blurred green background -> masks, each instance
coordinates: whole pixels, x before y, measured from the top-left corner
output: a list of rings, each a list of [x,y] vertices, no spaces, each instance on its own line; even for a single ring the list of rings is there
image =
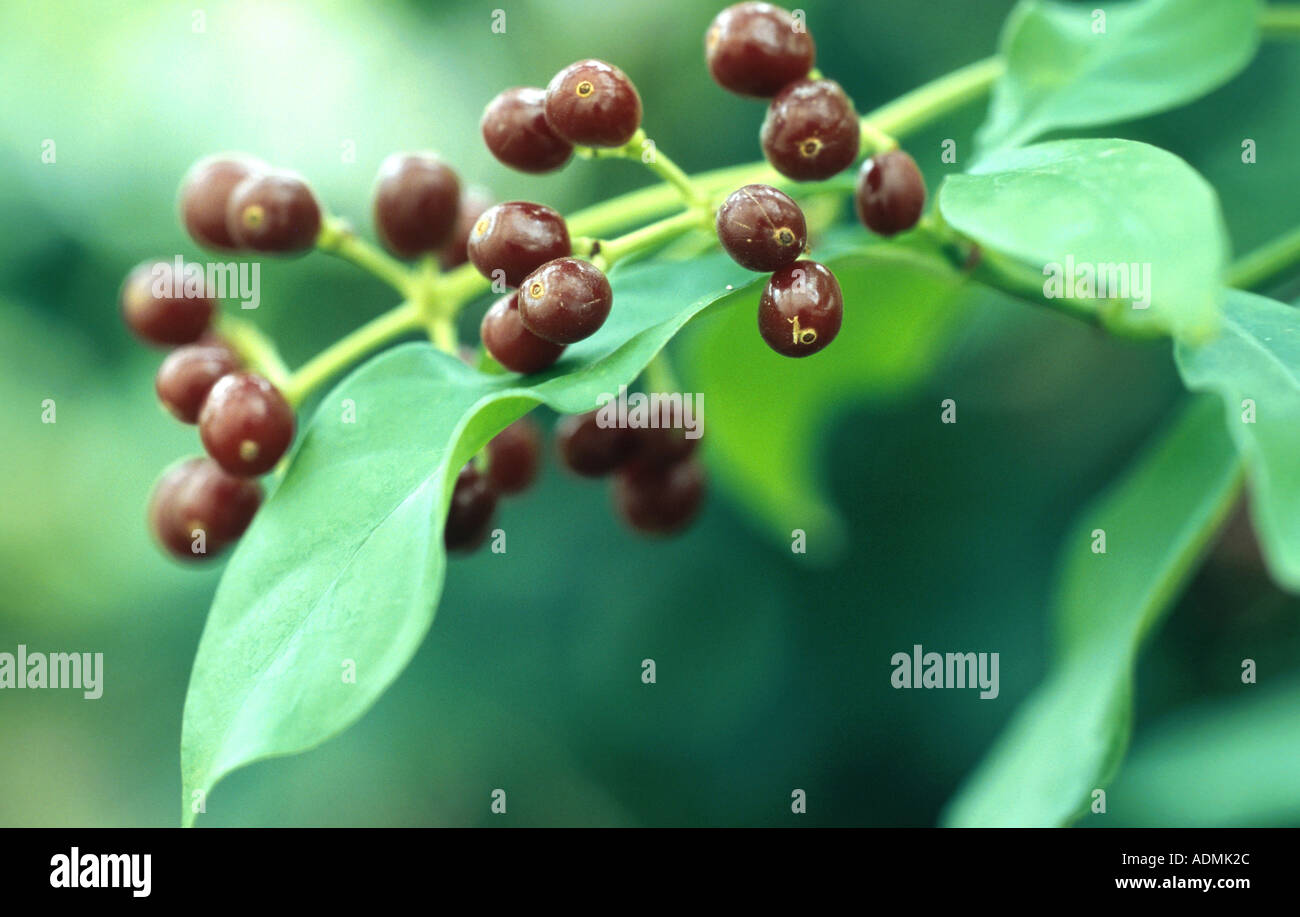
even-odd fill
[[[1181,394],[1166,345],[1125,345],[1065,320],[990,295],[971,298],[970,317],[937,375],[903,399],[859,405],[826,392],[838,413],[819,446],[831,495],[849,524],[844,554],[803,563],[720,493],[687,536],[664,544],[634,539],[612,519],[605,488],[548,469],[535,492],[503,508],[512,551],[453,561],[434,630],[409,669],[360,724],[313,752],[240,770],[212,794],[207,825],[928,825],[1047,667],[1047,611],[1059,541],[1072,516],[1155,432]],[[504,86],[538,84],[575,58],[598,55],[624,67],[643,93],[646,129],[688,172],[757,159],[762,105],[726,95],[707,79],[701,36],[721,2],[284,3],[44,2],[0,8],[0,430],[0,650],[104,652],[104,698],[87,702],[74,692],[0,692],[0,825],[175,825],[180,725],[188,673],[219,570],[178,568],[148,542],[143,507],[157,471],[199,444],[155,405],[151,378],[160,357],[131,340],[117,319],[116,286],[143,257],[201,254],[178,227],[173,194],[187,165],[211,151],[242,149],[307,174],[330,207],[368,230],[368,193],[380,159],[393,150],[434,148],[500,199],[526,197],[569,211],[645,182],[639,169],[584,161],[546,178],[512,174],[489,158],[476,131],[481,107]],[[1266,583],[1241,533],[1215,553],[1143,661],[1132,764],[1116,782],[1108,824],[1300,823],[1300,786],[1285,765],[1300,750],[1297,604]],[[1175,150],[1218,186],[1239,253],[1294,225],[1300,194],[1292,175],[1300,130],[1300,52],[1268,45],[1245,75],[1190,108],[1109,131]],[[824,72],[841,81],[863,111],[994,50],[1007,0],[935,0],[922,4],[809,2],[805,9]],[[322,255],[264,265],[261,310],[252,314],[294,365],[393,302],[379,283]],[[892,690],[888,657],[917,643],[933,649],[1001,652],[1001,695]],[[980,104],[908,142],[935,187],[942,138],[965,144],[984,113]],[[938,400],[957,396],[962,412],[955,428],[937,424]],[[507,788],[509,816],[489,816],[489,792]],[[1261,685],[1240,685],[1241,658],[1258,660]],[[1259,164],[1240,167],[1243,137],[1258,141]],[[790,791],[808,791],[808,815],[790,815]],[[639,683],[641,659],[657,661],[658,685]],[[58,423],[40,423],[42,399],[56,399]],[[506,10],[506,35],[490,30],[495,8]],[[57,162],[41,162],[45,140],[56,141]]]

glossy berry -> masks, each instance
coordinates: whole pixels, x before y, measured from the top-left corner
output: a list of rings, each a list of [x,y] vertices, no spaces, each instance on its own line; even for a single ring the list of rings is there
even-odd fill
[[[609,314],[612,302],[612,290],[604,273],[589,262],[573,258],[561,258],[547,263],[526,277],[518,290],[519,313],[525,328],[544,339],[559,344],[570,344],[591,336],[602,326]]]
[[[282,394],[265,378],[250,372],[237,372],[222,377],[211,389],[199,415],[200,436],[209,455],[230,474],[248,477],[262,474],[274,467],[292,442],[295,426],[294,412]]]
[[[815,54],[814,42],[804,27],[786,10],[762,2],[744,2],[728,7],[714,19],[705,36],[706,59],[711,76],[723,88],[743,96],[770,98],[790,83],[805,78],[814,64]]]
[[[395,153],[384,160],[379,171],[373,197],[373,221],[378,235],[385,248],[399,257],[410,258],[436,251],[449,241],[455,229],[461,195],[460,182],[455,172],[438,158],[427,154]]]
[[[469,551],[481,544],[487,534],[497,501],[497,494],[486,477],[470,461],[461,470],[456,481],[444,530],[444,546],[452,551]]]
[[[498,494],[517,494],[527,489],[535,480],[540,466],[541,434],[537,424],[530,418],[525,416],[511,424],[490,441],[488,448],[488,480]]]
[[[759,331],[766,343],[779,354],[792,357],[808,356],[819,351],[831,343],[840,330],[843,311],[842,293],[838,282],[831,271],[819,263],[811,261],[799,261],[774,273],[761,296],[758,314]]]
[[[206,157],[194,165],[182,181],[179,197],[181,219],[188,233],[199,244],[210,249],[231,251],[240,247],[228,230],[226,218],[229,199],[234,188],[251,174],[269,171],[269,166],[260,160],[240,154]]]
[[[852,103],[838,83],[830,80],[801,80],[787,86],[772,100],[761,130],[761,144],[768,161],[781,174],[798,181],[810,181],[827,179],[851,165],[857,156],[860,139],[860,127]]]
[[[240,537],[251,521],[261,503],[262,490],[258,482],[229,475],[210,459],[196,457],[175,464],[165,472],[154,489],[149,508],[150,525],[158,542],[173,555],[186,560],[199,560],[216,555],[220,550]]]
[[[555,433],[556,447],[563,464],[576,474],[586,477],[600,477],[613,471],[625,463],[632,455],[636,445],[635,437],[629,429],[614,426],[601,427],[597,410],[583,414],[564,416],[557,425]]]
[[[903,150],[893,150],[872,157],[864,161],[859,172],[855,196],[856,211],[863,225],[879,235],[890,236],[912,228],[917,224],[925,205],[926,189],[923,177],[913,158]]]
[[[322,224],[322,210],[311,188],[299,176],[281,171],[249,175],[232,190],[227,206],[226,223],[230,237],[239,247],[270,254],[287,254],[303,252],[314,245]]]
[[[207,346],[195,344],[178,348],[163,361],[155,377],[155,390],[163,406],[180,421],[191,424],[197,423],[200,410],[211,388],[222,377],[239,368],[239,358],[226,346]]]
[[[633,435],[633,459],[636,463],[658,467],[665,467],[687,459],[694,453],[699,443],[699,437],[688,437],[683,427],[643,427],[630,430]]]
[[[535,373],[552,365],[557,361],[565,349],[564,345],[552,343],[535,335],[523,325],[518,306],[518,292],[511,292],[497,300],[484,316],[480,328],[480,337],[485,347],[495,360],[508,370],[524,374]]]
[[[545,117],[555,134],[573,144],[597,147],[615,147],[625,145],[640,127],[642,112],[641,100],[633,83],[619,68],[599,60],[589,59],[571,64],[556,74],[548,85],[545,98]]]
[[[470,234],[481,216],[494,202],[485,190],[471,187],[462,191],[455,226],[448,240],[439,251],[438,256],[440,265],[444,271],[468,262],[468,242]]]
[[[554,133],[546,119],[545,108],[546,91],[538,88],[521,87],[504,90],[488,103],[481,119],[480,128],[485,144],[497,160],[510,167],[528,173],[546,173],[562,167],[572,155],[574,145]]]
[[[475,224],[469,236],[468,245],[469,258],[482,275],[490,280],[502,279],[507,287],[518,287],[524,278],[547,262],[571,254],[571,243],[564,218],[550,207],[529,202],[514,201],[498,204],[487,209]]]
[[[649,534],[662,535],[672,534],[686,527],[694,518],[701,504],[705,486],[705,477],[702,465],[693,458],[662,467],[633,462],[628,464],[615,475],[613,483],[613,500],[619,515],[635,530]]]
[[[768,185],[750,184],[732,193],[720,207],[715,222],[716,230],[722,246],[737,263],[750,270],[758,272],[771,272],[794,262],[806,248],[807,232],[804,215],[796,202],[780,191]]]
[[[158,261],[141,263],[126,277],[120,292],[120,304],[125,323],[139,338],[150,344],[166,347],[192,343],[207,331],[216,308],[216,301],[209,296],[201,266],[196,264],[185,264],[178,275],[174,262]]]

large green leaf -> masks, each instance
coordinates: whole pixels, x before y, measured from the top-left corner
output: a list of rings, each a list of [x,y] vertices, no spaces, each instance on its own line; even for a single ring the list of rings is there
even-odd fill
[[[1223,520],[1240,486],[1240,464],[1223,429],[1218,407],[1211,399],[1197,398],[1168,430],[1107,493],[1085,512],[1067,537],[1055,610],[1060,644],[1059,660],[1047,679],[1018,710],[994,747],[946,810],[944,822],[954,826],[1061,826],[1086,811],[1094,789],[1104,786],[1120,763],[1131,729],[1134,665],[1143,640],[1177,597],[1210,539]],[[1105,532],[1106,553],[1094,553],[1095,530]]]
[[[1130,285],[1128,299],[1091,297],[1074,283],[1065,292],[1078,294],[1080,305],[1119,327],[1204,340],[1216,330],[1228,247],[1217,195],[1209,184],[1179,157],[1150,145],[1117,139],[1055,141],[994,154],[965,175],[950,175],[941,186],[937,202],[947,224],[989,250],[1040,271],[1046,282],[1048,266],[1092,266],[1100,278],[1103,266],[1120,266],[1143,295]]]
[[[1300,335],[1300,313],[1294,307],[1247,292],[1229,290],[1226,298],[1222,331],[1217,337],[1199,346],[1181,344],[1176,347],[1176,361],[1186,385],[1193,390],[1216,392],[1224,400],[1228,429],[1245,463],[1250,483],[1252,514],[1270,570],[1279,583],[1292,590],[1300,590]]]
[[[708,394],[707,427],[709,460],[732,497],[750,509],[778,538],[789,539],[794,528],[807,532],[811,557],[831,558],[841,536],[839,519],[823,493],[818,431],[836,413],[867,397],[890,393],[921,379],[939,356],[958,311],[954,306],[962,279],[944,261],[897,246],[876,245],[854,252],[816,255],[832,265],[844,293],[845,312],[842,330],[832,346],[812,357],[791,361],[772,352],[756,333],[756,298],[750,290],[735,294],[738,303],[708,320],[686,341],[684,375],[695,388]]]
[[[1001,37],[1000,50],[1008,67],[994,86],[988,119],[976,138],[984,150],[1021,145],[1053,129],[1086,127],[1135,118],[1184,104],[1228,81],[1251,61],[1259,42],[1257,0],[1150,0],[1121,4],[1074,6],[1042,0],[1024,0],[1011,12]],[[1103,32],[1095,11],[1105,11]]]
[[[484,375],[423,344],[405,345],[378,356],[347,378],[325,398],[301,439],[284,478],[241,541],[223,576],[198,650],[184,712],[182,752],[185,821],[193,822],[195,791],[207,792],[223,775],[254,760],[306,750],[344,729],[368,709],[409,661],[431,625],[444,576],[443,522],[454,478],[462,464],[500,430],[540,402],[566,413],[591,409],[601,395],[633,381],[653,356],[693,315],[755,277],[719,254],[690,263],[641,266],[613,274],[616,306],[598,334],[570,348],[557,366],[522,385],[519,375]],[[355,666],[355,683],[344,680],[345,666]]]
[[[1300,703],[1300,683],[1293,681],[1274,687],[1242,685],[1240,698],[1182,711],[1144,733],[1110,794],[1108,812],[1120,825],[1172,827],[1268,826],[1293,827],[1300,819]]]

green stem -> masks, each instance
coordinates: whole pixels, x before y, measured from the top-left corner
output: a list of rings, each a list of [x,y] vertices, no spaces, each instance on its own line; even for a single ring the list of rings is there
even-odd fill
[[[1259,288],[1294,266],[1300,259],[1300,226],[1279,237],[1237,260],[1227,271],[1227,282],[1229,286],[1247,289]]]
[[[419,329],[422,325],[420,309],[415,303],[407,301],[362,326],[324,350],[292,373],[282,389],[287,400],[296,407],[318,386],[372,350],[389,342],[395,338]]]
[[[245,364],[261,374],[279,388],[283,389],[290,379],[291,373],[279,353],[274,342],[255,325],[247,320],[223,315],[219,317],[217,329],[219,335],[229,343]]]
[[[860,126],[861,134],[861,143],[864,149],[868,149],[874,152],[886,152],[898,148],[899,144],[897,139],[873,125],[870,121],[863,119]]]
[[[655,248],[694,229],[708,228],[712,221],[711,211],[696,208],[655,222],[603,244],[592,260],[605,269],[625,258]]]
[[[316,243],[317,249],[349,261],[366,270],[394,288],[404,297],[410,298],[417,274],[404,265],[357,235],[347,222],[334,216],[325,220]]]
[[[1291,39],[1300,38],[1300,6],[1288,5],[1286,6],[1267,6],[1261,9],[1259,21],[1261,32],[1266,38]]]

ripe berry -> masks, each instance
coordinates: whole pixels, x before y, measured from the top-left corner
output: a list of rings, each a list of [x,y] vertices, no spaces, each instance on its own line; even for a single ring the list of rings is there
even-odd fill
[[[619,427],[600,427],[597,411],[592,411],[584,414],[564,416],[558,423],[555,434],[556,446],[563,464],[577,474],[586,477],[599,477],[609,473],[624,464],[633,453],[636,443],[632,430]]]
[[[455,228],[461,194],[459,180],[455,172],[436,157],[426,154],[394,153],[384,160],[378,173],[373,200],[373,221],[380,240],[388,250],[399,257],[411,258],[437,250],[450,239]]]
[[[476,469],[473,462],[469,462],[461,470],[457,478],[451,500],[444,530],[444,545],[450,551],[469,551],[480,545],[486,536],[497,501],[497,495],[487,478]]]
[[[501,271],[506,287],[518,287],[523,279],[546,262],[571,254],[571,244],[565,220],[559,213],[543,205],[520,201],[500,203],[487,209],[475,224],[468,241],[468,257],[484,277],[495,281],[494,272]]]
[[[913,158],[901,149],[879,154],[864,161],[859,173],[855,196],[856,209],[860,220],[867,228],[880,235],[890,236],[915,227],[924,208],[927,193],[924,180]]]
[[[761,144],[768,161],[782,174],[797,181],[811,181],[829,178],[852,164],[858,152],[860,139],[860,127],[852,103],[838,83],[830,80],[800,80],[785,87],[772,101],[761,130]]]
[[[151,528],[157,541],[172,554],[182,559],[198,560],[213,556],[242,535],[261,503],[262,490],[258,482],[228,475],[211,459],[195,457],[176,464],[164,472],[153,492],[149,510]],[[203,532],[202,551],[196,551],[196,534]]]
[[[192,263],[184,265],[181,275],[177,275],[173,261],[144,262],[132,270],[124,282],[120,294],[120,304],[125,322],[138,337],[151,344],[166,347],[192,343],[207,330],[216,307],[215,300],[209,296],[201,266]]]
[[[480,328],[480,337],[484,345],[495,360],[511,371],[526,374],[537,372],[550,366],[556,362],[565,349],[564,345],[553,343],[537,336],[523,325],[518,306],[518,292],[511,292],[497,300],[484,316]]]
[[[211,389],[199,415],[200,435],[208,454],[230,474],[249,477],[268,472],[285,453],[292,441],[295,428],[294,412],[281,393],[265,378],[250,372],[237,372],[222,377]]]
[[[785,10],[762,2],[744,2],[729,7],[718,14],[705,35],[706,58],[711,76],[723,88],[744,96],[770,98],[791,82],[804,78],[813,66],[815,55],[814,43],[809,33]]]
[[[684,460],[693,454],[699,443],[699,437],[687,438],[685,429],[680,427],[642,427],[630,431],[634,436],[634,451],[633,458],[636,463],[657,467],[665,467]]]
[[[589,59],[571,64],[555,75],[548,85],[545,98],[545,117],[555,134],[573,144],[597,147],[618,147],[627,143],[640,126],[642,114],[641,100],[632,82],[619,68],[599,60]]]
[[[481,216],[493,203],[491,198],[483,189],[471,188],[463,190],[460,198],[456,223],[449,239],[439,251],[439,263],[444,271],[468,262],[468,240],[473,228]]]
[[[164,407],[183,423],[196,424],[203,403],[216,381],[239,367],[238,357],[226,346],[203,346],[198,344],[180,347],[167,356],[159,368],[155,380],[155,390]]]
[[[573,258],[560,258],[543,265],[525,278],[518,292],[519,313],[525,327],[541,338],[560,344],[570,344],[591,336],[598,330],[608,317],[612,302],[612,289],[603,272],[589,262]]]
[[[618,513],[636,530],[650,534],[665,535],[679,531],[690,523],[698,511],[704,492],[705,478],[702,465],[693,458],[662,467],[633,462],[620,469],[613,482],[613,500]]]
[[[488,448],[488,479],[495,491],[502,494],[515,494],[526,490],[536,478],[540,464],[541,438],[540,430],[534,421],[525,416],[511,424],[490,441]]]
[[[761,296],[758,314],[759,331],[766,343],[775,351],[786,356],[803,357],[817,352],[830,344],[840,330],[843,310],[842,291],[832,272],[821,264],[811,261],[799,261],[774,273]]]
[[[528,87],[507,89],[496,96],[486,107],[480,123],[483,138],[491,153],[503,164],[526,173],[544,173],[558,169],[568,161],[574,149],[571,143],[555,134],[546,120],[545,108],[546,90]]]
[[[305,251],[313,246],[321,228],[322,212],[313,192],[301,178],[289,172],[271,172],[249,175],[232,190],[228,203],[226,217],[227,230],[233,241],[241,247],[264,253],[295,253]]]
[[[741,266],[756,272],[771,272],[794,262],[807,246],[807,232],[805,218],[798,204],[782,192],[768,185],[750,184],[732,193],[718,210],[715,226],[720,242],[729,255]]]
[[[240,154],[206,157],[192,166],[182,182],[179,196],[181,217],[186,229],[195,241],[206,248],[220,250],[237,250],[239,246],[229,232],[226,221],[228,202],[234,188],[251,174],[268,171],[270,167],[260,160]]]

